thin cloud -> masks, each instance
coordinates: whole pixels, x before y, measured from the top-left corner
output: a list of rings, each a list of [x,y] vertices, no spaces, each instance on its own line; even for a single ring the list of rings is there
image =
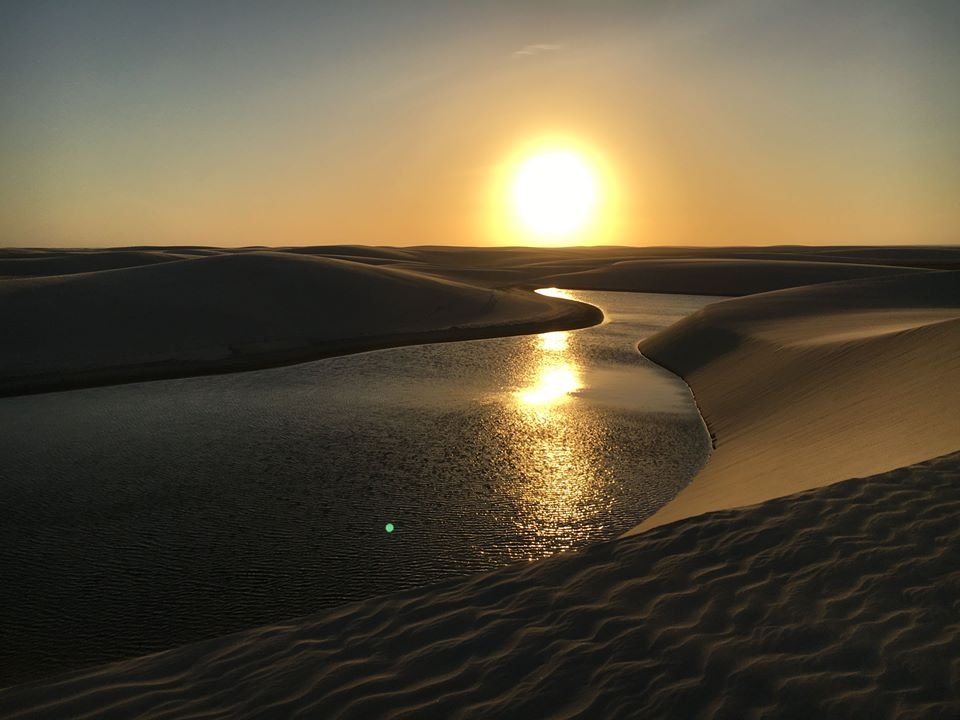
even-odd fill
[[[563,46],[559,44],[545,43],[527,45],[512,53],[512,57],[527,57],[547,52],[553,52],[561,50]]]

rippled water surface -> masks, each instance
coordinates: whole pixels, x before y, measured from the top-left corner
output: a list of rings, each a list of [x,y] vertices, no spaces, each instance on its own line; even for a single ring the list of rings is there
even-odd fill
[[[145,653],[309,613],[330,606],[543,556],[615,537],[670,499],[696,473],[710,446],[685,384],[638,355],[635,342],[716,298],[575,291],[569,294],[605,309],[605,324],[580,331],[398,348],[255,372],[135,384],[0,400],[0,685],[87,664]]]

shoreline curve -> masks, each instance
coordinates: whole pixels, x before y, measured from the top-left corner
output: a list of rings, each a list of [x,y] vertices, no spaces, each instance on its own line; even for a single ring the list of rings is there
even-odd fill
[[[877,475],[959,450],[960,416],[956,412],[960,376],[960,272],[932,272],[922,277],[908,275],[807,286],[715,303],[638,344],[642,355],[683,379],[690,388],[715,448],[699,473],[676,497],[621,537],[641,534],[653,528],[709,512],[743,507],[852,478]]]
[[[601,324],[604,319],[602,309],[588,303],[558,298],[550,299],[571,305],[567,310],[543,319],[523,320],[516,322],[445,328],[415,332],[397,333],[332,340],[308,347],[245,355],[209,361],[166,361],[129,366],[35,376],[22,380],[0,380],[0,398],[39,394],[117,385],[254,371],[300,364],[329,358],[414,345],[479,340],[586,328]]]

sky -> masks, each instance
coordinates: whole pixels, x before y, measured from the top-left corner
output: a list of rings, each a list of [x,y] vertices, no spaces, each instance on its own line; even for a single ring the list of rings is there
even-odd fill
[[[531,244],[538,241],[502,224],[504,176],[525,149],[545,138],[574,143],[601,169],[604,218],[574,240],[586,244],[662,245],[960,243],[960,3],[952,1],[824,0],[593,0],[269,2],[197,0],[60,2],[5,0],[0,15],[0,246],[387,244]]]

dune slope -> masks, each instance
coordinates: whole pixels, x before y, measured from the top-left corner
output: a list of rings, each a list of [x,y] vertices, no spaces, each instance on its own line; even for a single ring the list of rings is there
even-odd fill
[[[285,253],[249,252],[216,255],[107,271],[46,277],[0,280],[0,392],[10,393],[235,369],[307,359],[332,354],[412,342],[457,339],[585,326],[603,318],[596,308],[522,291],[489,290],[412,272],[340,260]]]
[[[631,532],[636,532],[702,512],[749,504],[851,477],[881,472],[956,450],[960,444],[960,273],[951,271],[899,276],[799,288],[713,304],[640,344],[641,353],[688,380],[717,445],[707,465],[678,497]]]

